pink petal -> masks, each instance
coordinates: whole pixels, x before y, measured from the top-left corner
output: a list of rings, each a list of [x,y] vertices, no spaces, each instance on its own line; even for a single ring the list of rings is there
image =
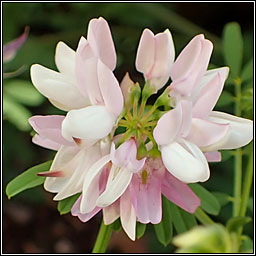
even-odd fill
[[[98,207],[95,207],[91,212],[84,214],[83,215],[80,211],[80,205],[82,197],[82,194],[78,199],[73,206],[71,210],[71,214],[74,216],[78,216],[79,219],[83,222],[87,222],[89,220],[99,212],[102,208]]]
[[[37,134],[32,138],[32,142],[36,144],[45,148],[57,151],[60,149],[61,145],[61,144],[55,142],[49,139],[44,137]]]
[[[136,201],[137,199],[136,205],[137,207],[135,208],[136,214],[138,218],[138,221],[145,224],[150,222],[151,223],[156,224],[160,222],[162,217],[162,210],[161,191],[161,187],[162,179],[158,177],[154,176],[154,174],[148,174],[153,176],[150,177],[149,175],[146,184],[143,184],[141,178],[140,180],[139,174],[135,174],[133,179],[132,181],[132,185],[134,188],[136,196]]]
[[[183,95],[191,96],[196,88],[200,83],[200,81],[206,71],[210,58],[213,47],[211,42],[207,40],[202,39],[200,34],[198,37],[194,38],[193,44],[190,45],[194,47],[187,48],[188,50],[181,53],[183,55],[181,59],[178,58],[173,65],[172,74],[172,81],[171,88],[177,90]],[[175,66],[176,61],[177,65]]]
[[[205,120],[196,118],[192,118],[192,124],[190,132],[186,138],[189,141],[195,144],[200,147],[206,147],[218,142],[219,141],[225,137],[231,127],[227,124],[219,124]]]
[[[28,35],[29,29],[29,27],[25,27],[25,29],[24,33],[17,38],[12,41],[8,43],[3,46],[3,62],[7,62],[13,59],[15,56],[20,47],[21,47],[26,40]]]
[[[42,139],[45,138],[55,143],[62,145],[72,146],[76,146],[74,142],[67,141],[61,134],[61,126],[65,116],[57,115],[51,115],[47,116],[34,116],[28,119],[30,124],[33,128],[39,135]],[[38,141],[38,138],[35,139]]]
[[[88,29],[88,33],[87,38],[89,43],[93,50],[105,65],[109,67],[112,71],[115,69],[116,63],[116,54],[114,45],[109,27],[107,21],[101,17],[97,19],[92,19],[89,23]]]
[[[120,200],[117,200],[117,201],[107,207],[104,207],[103,210],[103,214],[104,224],[107,225],[111,224],[112,223],[120,217]]]
[[[221,160],[221,153],[217,151],[213,152],[205,152],[204,154],[208,162],[220,162]]]
[[[218,73],[216,75],[208,84],[203,87],[198,96],[198,98],[193,107],[193,116],[196,117],[201,117],[203,118],[207,116],[214,107],[223,89],[224,83],[227,77],[229,69],[225,67],[221,69],[218,69]]]
[[[98,81],[100,90],[103,100],[104,103],[107,109],[112,113],[117,116],[121,114],[123,107],[124,102],[122,92],[118,82],[113,73],[108,67],[99,60],[98,59],[97,65],[97,69]]]
[[[137,147],[135,142],[132,138],[119,146],[117,150],[115,150],[115,145],[116,144],[112,143],[111,151],[110,156],[111,154],[111,159],[112,161],[116,166],[126,168],[130,171],[135,172],[139,171],[143,166],[145,162],[146,158],[139,160],[136,159],[137,153]]]
[[[140,72],[142,72],[146,77],[152,68],[154,63],[155,51],[155,42],[154,35],[149,29],[145,29],[142,34],[141,37],[137,52],[136,61],[136,69]]]
[[[188,212],[193,213],[196,211],[197,207],[199,207],[201,202],[199,198],[197,196],[189,187],[189,186],[177,179],[172,175],[168,172],[167,171],[165,177],[163,180],[162,188],[162,192],[167,199],[171,201],[183,209]]]
[[[165,32],[157,34],[155,37],[155,51],[154,64],[148,78],[149,79],[156,77],[169,77],[170,75],[171,69],[174,59],[174,47],[172,38],[171,34],[169,30],[166,30]]]
[[[181,126],[182,122],[182,108],[180,104],[176,107],[177,108],[171,110],[163,115],[159,120],[153,132],[154,139],[155,139],[158,145],[165,145],[171,143],[176,137],[177,136]]]
[[[127,107],[131,107],[131,100],[130,95],[132,90],[132,87],[136,86],[135,85],[135,84],[131,79],[128,72],[127,72],[124,77],[123,80],[122,80],[120,85],[122,92],[124,98],[125,104]]]

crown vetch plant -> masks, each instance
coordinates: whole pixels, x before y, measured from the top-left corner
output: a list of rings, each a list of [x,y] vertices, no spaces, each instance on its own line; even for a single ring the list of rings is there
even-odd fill
[[[253,136],[252,121],[212,110],[220,96],[230,68],[226,67],[207,70],[213,47],[212,43],[201,34],[194,37],[175,60],[175,50],[170,30],[155,35],[148,29],[144,30],[140,40],[135,63],[137,70],[143,74],[145,81],[144,87],[132,81],[127,72],[120,85],[113,73],[116,65],[116,53],[110,30],[106,20],[101,17],[89,22],[87,38],[81,37],[76,52],[60,41],[56,47],[55,62],[59,72],[48,69],[38,64],[31,66],[31,78],[34,85],[53,105],[62,110],[67,111],[66,115],[35,116],[29,119],[30,124],[36,132],[32,142],[57,152],[49,170],[39,170],[37,175],[45,177],[44,188],[48,191],[56,194],[53,199],[57,201],[69,200],[72,215],[77,216],[83,223],[102,210],[104,223],[102,227],[106,229],[119,218],[123,229],[132,240],[136,240],[136,223],[148,224],[147,223],[158,224],[162,222],[162,196],[192,215],[202,203],[199,197],[187,184],[191,183],[204,182],[210,178],[209,161],[221,161],[221,154],[218,150],[239,148],[249,143]],[[167,84],[166,88],[153,105],[147,105],[147,99]],[[93,252],[102,252],[106,249],[100,247]],[[124,132],[120,133],[121,126]]]

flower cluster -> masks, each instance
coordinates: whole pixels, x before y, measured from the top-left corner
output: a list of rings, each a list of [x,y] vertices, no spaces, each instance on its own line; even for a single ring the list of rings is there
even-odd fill
[[[49,172],[38,173],[47,177],[44,184],[46,190],[56,194],[53,200],[62,200],[78,193],[82,193],[72,208],[72,214],[85,223],[102,209],[104,222],[107,226],[120,217],[122,226],[129,237],[135,241],[136,222],[158,224],[162,217],[162,194],[169,200],[190,213],[195,212],[201,201],[186,183],[204,182],[210,177],[208,162],[221,160],[221,153],[217,150],[238,148],[247,144],[252,140],[252,121],[213,110],[222,90],[229,71],[227,67],[207,70],[213,47],[212,43],[201,35],[195,36],[175,60],[175,50],[170,30],[155,35],[148,29],[143,30],[136,57],[136,69],[144,75],[145,84],[142,88],[138,83],[134,83],[127,73],[120,85],[113,73],[116,65],[116,53],[109,26],[103,18],[90,20],[87,38],[81,37],[76,52],[60,41],[56,48],[55,60],[59,73],[36,64],[31,67],[31,78],[34,85],[56,107],[67,112],[66,116],[56,115],[31,117],[29,121],[37,134],[33,138],[34,143],[57,152]],[[147,99],[167,84],[168,85],[162,94],[158,97],[153,105],[147,105]]]

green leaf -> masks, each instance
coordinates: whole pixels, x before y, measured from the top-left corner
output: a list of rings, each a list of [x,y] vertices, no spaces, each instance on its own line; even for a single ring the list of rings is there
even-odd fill
[[[242,71],[241,78],[242,82],[246,82],[245,81],[253,79],[253,58],[251,58],[249,62],[245,65]]]
[[[240,25],[239,24],[235,22],[231,22],[231,23],[226,24],[223,31],[224,55],[225,60],[226,64],[230,67],[232,77],[235,78],[239,76],[241,68],[243,56],[243,42]]]
[[[197,223],[196,219],[194,215],[187,212],[180,208],[177,210],[179,210],[183,220],[186,226],[186,227],[188,230],[192,228],[197,225]]]
[[[218,201],[214,195],[207,190],[202,186],[198,184],[189,184],[190,188],[194,191],[201,200],[201,208],[207,212],[208,213],[214,215],[218,215],[220,210],[220,205]]]
[[[249,210],[253,213],[254,208],[253,203],[253,199],[251,196],[248,201],[248,210]]]
[[[181,214],[177,206],[174,204],[170,202],[170,206],[172,217],[174,227],[177,233],[179,234],[184,232],[187,231],[187,228],[182,216],[181,215]]]
[[[119,231],[121,228],[121,224],[120,219],[119,217],[116,221],[111,224],[110,225],[111,229],[115,231]]]
[[[222,192],[219,192],[215,191],[217,192],[212,192],[212,196],[213,194],[219,202],[220,206],[222,207],[228,204],[228,203],[232,201],[232,197],[231,196],[227,194]]]
[[[159,224],[155,224],[154,227],[156,234],[157,237],[160,243],[161,243],[165,246],[167,246],[171,241],[173,233],[172,222],[172,215],[169,201],[163,195],[162,200],[162,219],[160,223]]]
[[[223,91],[221,94],[221,95],[218,101],[216,106],[218,107],[222,107],[232,104],[234,102],[234,98],[231,93],[227,91]]]
[[[252,239],[248,236],[244,236],[242,240],[242,244],[240,248],[240,252],[245,253],[254,252],[252,251],[253,249],[253,244],[254,246]]]
[[[251,221],[251,217],[244,216],[246,217],[236,216],[238,217],[234,217],[230,219],[229,220],[226,225],[226,226],[230,233],[231,232],[236,232],[242,227],[246,224],[250,222]]]
[[[4,83],[4,92],[5,92],[18,102],[29,106],[37,106],[41,104],[43,102],[44,98],[33,86],[29,81],[23,80],[19,80],[15,79],[17,80],[11,80],[7,82]]]
[[[145,224],[138,222],[136,224],[136,236],[139,240],[144,234],[146,229],[146,224]]]
[[[61,215],[66,214],[70,212],[72,207],[78,198],[81,194],[82,193],[78,193],[74,195],[59,201],[58,204],[57,208]]]
[[[28,118],[32,116],[31,112],[26,108],[22,105],[16,102],[10,97],[5,93],[3,99],[3,117],[12,123],[19,129],[23,131],[29,131],[31,128],[28,122]]]
[[[37,173],[42,172],[49,171],[50,167],[52,163],[52,159],[50,161],[37,165],[29,169],[13,179],[13,180],[9,182],[6,188],[6,193],[9,199],[14,196],[25,190],[38,186],[44,183],[46,177],[38,176],[37,177]]]

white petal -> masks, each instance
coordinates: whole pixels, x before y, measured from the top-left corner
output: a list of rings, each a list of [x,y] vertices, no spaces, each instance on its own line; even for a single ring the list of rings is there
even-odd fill
[[[76,109],[84,107],[88,105],[88,99],[84,98],[76,87],[74,82],[72,78],[63,74],[54,71],[37,64],[31,66],[31,76],[32,82],[39,92],[49,99],[54,101],[59,108],[63,110],[67,110]]]
[[[120,218],[122,226],[124,230],[127,234],[131,240],[135,241],[136,237],[136,213],[131,202],[130,194],[128,189],[122,196],[120,202]]]
[[[59,42],[56,47],[55,60],[56,65],[59,71],[64,74],[75,77],[75,51],[73,50],[69,47],[63,42]]]
[[[62,124],[62,133],[63,137],[72,142],[73,137],[88,140],[88,141],[97,140],[106,137],[111,131],[114,125],[115,118],[104,106],[100,106],[90,106],[77,110],[73,110],[68,113]]]
[[[87,148],[83,148],[81,153],[80,162],[77,167],[68,181],[62,189],[54,198],[54,200],[61,200],[65,198],[75,194],[82,191],[84,179],[88,171],[93,164],[101,158],[101,155],[100,146],[98,143],[88,149]]]
[[[117,200],[124,192],[130,183],[131,179],[132,179],[133,173],[129,172],[126,168],[121,168],[118,172],[118,174],[112,179],[113,176],[110,174],[108,179],[108,183],[106,189],[100,196],[97,201],[97,206],[101,207],[105,207],[111,204]],[[116,172],[116,170],[112,168],[111,173]]]
[[[120,210],[119,201],[118,201],[113,204],[108,206],[108,207],[103,208],[103,214],[104,224],[107,225],[111,224],[112,223],[119,218],[120,214]]]
[[[68,181],[73,172],[77,166],[81,156],[81,152],[79,152],[79,147],[76,147],[62,146],[55,156],[54,160],[50,169],[50,171],[55,171],[59,170],[64,172],[65,173],[65,177],[61,177],[55,178],[51,177],[47,177],[44,184],[44,188],[48,191],[54,193],[58,193],[65,185]]]
[[[170,173],[180,180],[185,183],[192,183],[200,181],[202,182],[207,180],[209,177],[209,169],[207,161],[204,155],[196,145],[184,141],[185,144],[174,142],[168,145],[161,147],[162,159],[164,164]]]
[[[104,156],[100,159],[94,164],[91,167],[88,171],[85,177],[83,187],[83,196],[81,201],[81,205],[80,207],[81,213],[87,213],[91,211],[95,208],[96,204],[96,201],[99,195],[99,177],[103,167],[110,161],[110,155],[105,155],[107,156]]]
[[[231,131],[220,143],[212,145],[212,146],[209,150],[207,146],[207,151],[213,151],[221,149],[234,149],[245,146],[246,145],[253,139],[253,121],[248,119],[238,117],[225,113],[220,112],[212,111],[209,117],[210,121],[222,124],[229,124],[231,128]]]

